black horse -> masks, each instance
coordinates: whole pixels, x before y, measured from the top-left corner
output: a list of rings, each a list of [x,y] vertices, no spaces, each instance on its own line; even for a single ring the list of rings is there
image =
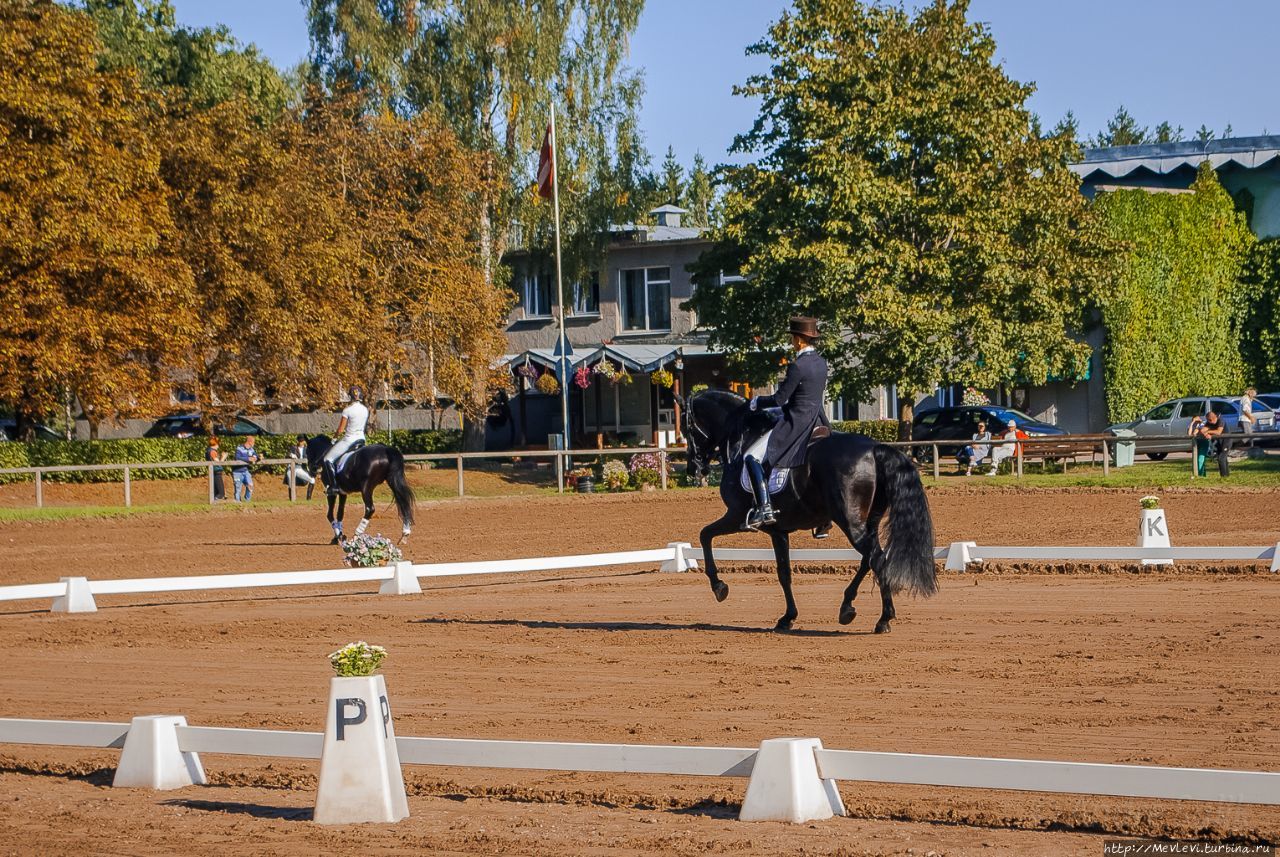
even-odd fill
[[[402,523],[401,543],[409,536],[413,522],[413,494],[405,479],[403,455],[397,449],[381,444],[373,444],[361,447],[351,453],[337,477],[338,496],[328,496],[328,519],[334,530],[333,545],[345,541],[342,523],[347,497],[349,493],[360,493],[364,501],[364,515],[356,531],[357,536],[363,533],[374,513],[373,489],[383,481],[391,488]],[[312,473],[322,472],[323,457],[334,443],[328,436],[318,435],[307,441],[308,466]],[[337,500],[337,513],[335,519],[335,500]]]
[[[928,597],[937,590],[931,516],[917,470],[905,454],[862,435],[835,432],[810,444],[806,465],[792,469],[785,488],[772,498],[778,521],[761,529],[772,538],[779,581],[785,595],[786,611],[776,624],[776,630],[789,630],[797,615],[791,584],[789,533],[835,523],[862,557],[857,575],[845,590],[838,616],[840,624],[850,624],[857,614],[852,602],[866,573],[873,570],[881,590],[883,608],[875,633],[890,632],[890,621],[896,616],[891,594],[904,590]],[[720,492],[727,509],[723,517],[704,528],[700,535],[710,585],[718,602],[728,597],[728,585],[719,579],[712,551],[713,537],[740,531],[753,502],[752,493],[742,487],[742,451],[769,426],[770,418],[748,408],[745,400],[733,393],[712,390],[692,397],[684,409],[689,475],[706,477],[714,457],[725,464]],[[888,514],[886,546],[880,545],[880,524]]]

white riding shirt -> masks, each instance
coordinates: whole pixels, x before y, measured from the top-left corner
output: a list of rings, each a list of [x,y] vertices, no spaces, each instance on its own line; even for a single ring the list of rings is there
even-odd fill
[[[365,440],[365,430],[369,416],[368,408],[359,401],[354,401],[342,413],[342,417],[347,421],[342,441]]]

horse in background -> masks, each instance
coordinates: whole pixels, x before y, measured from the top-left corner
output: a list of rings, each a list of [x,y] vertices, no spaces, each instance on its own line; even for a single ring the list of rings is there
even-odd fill
[[[789,630],[798,613],[792,592],[789,537],[792,532],[821,527],[833,521],[862,556],[857,574],[844,593],[838,615],[840,624],[851,624],[857,613],[852,603],[866,574],[873,571],[881,589],[882,613],[874,631],[885,634],[896,616],[892,595],[903,590],[927,597],[937,589],[931,516],[917,469],[904,453],[859,434],[834,432],[810,443],[805,465],[791,469],[784,488],[772,496],[777,522],[759,528],[771,537],[777,563],[777,576],[785,596],[786,612],[776,623],[775,630]],[[715,457],[724,464],[720,491],[726,514],[700,531],[706,573],[717,601],[725,600],[729,587],[718,576],[711,543],[715,537],[740,531],[755,501],[750,490],[742,488],[742,456],[746,448],[772,426],[764,412],[751,412],[745,399],[728,391],[708,390],[690,398],[684,410],[684,432],[688,446],[688,475],[706,477]],[[880,543],[881,523],[888,516],[886,545]]]
[[[329,494],[327,517],[334,531],[333,544],[344,543],[343,518],[348,494],[360,493],[364,502],[364,514],[356,530],[356,535],[363,535],[375,511],[372,492],[378,485],[385,482],[392,492],[402,524],[402,534],[398,542],[403,543],[410,534],[413,523],[414,497],[405,477],[404,458],[399,450],[383,444],[362,445],[347,454],[341,470],[337,472],[337,495]],[[333,445],[332,439],[325,435],[317,435],[306,442],[308,466],[312,473],[321,473],[324,480],[322,463],[325,454]]]

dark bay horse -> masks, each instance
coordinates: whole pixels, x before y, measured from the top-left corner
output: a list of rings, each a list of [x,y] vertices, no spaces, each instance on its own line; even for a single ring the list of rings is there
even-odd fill
[[[351,453],[337,477],[339,495],[328,497],[328,519],[334,531],[333,545],[345,541],[342,522],[348,493],[360,493],[364,501],[364,515],[356,531],[357,536],[363,533],[374,513],[373,491],[376,486],[384,482],[391,488],[402,523],[401,543],[409,536],[413,522],[413,494],[405,479],[403,454],[396,449],[382,444],[365,445]],[[334,443],[328,436],[321,435],[311,438],[307,443],[308,466],[312,473],[322,472],[323,457]],[[337,500],[337,511],[335,519],[335,500]]]
[[[862,435],[836,432],[811,444],[806,465],[792,469],[786,486],[772,498],[778,521],[761,529],[771,537],[777,563],[777,575],[786,600],[786,612],[776,623],[776,630],[789,630],[798,613],[792,592],[789,536],[792,532],[818,527],[833,521],[862,556],[858,572],[844,592],[838,616],[840,624],[850,624],[857,614],[852,602],[867,571],[873,571],[881,589],[882,611],[875,633],[890,632],[890,622],[896,615],[891,595],[902,590],[929,597],[937,588],[931,515],[917,470],[905,454]],[[690,476],[707,475],[714,457],[725,465],[719,493],[727,508],[723,517],[702,529],[700,538],[711,588],[718,602],[728,597],[728,585],[719,579],[712,551],[713,538],[739,531],[753,503],[752,493],[741,486],[743,449],[770,427],[770,419],[761,412],[750,411],[745,400],[731,392],[711,390],[692,397],[684,411]],[[886,545],[880,545],[881,522],[888,516]]]

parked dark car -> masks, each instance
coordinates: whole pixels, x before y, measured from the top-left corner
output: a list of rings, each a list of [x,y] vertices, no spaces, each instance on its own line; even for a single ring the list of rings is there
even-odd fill
[[[199,414],[186,414],[163,417],[144,433],[143,437],[151,438],[160,437],[170,437],[181,438],[207,435]],[[243,417],[239,417],[228,426],[215,423],[214,434],[222,436],[238,436],[253,435],[270,436],[274,433]]]
[[[1005,432],[1010,419],[1030,437],[1068,434],[1064,429],[1039,421],[1017,410],[992,405],[933,408],[922,410],[915,414],[912,427],[912,440],[917,441],[969,441],[978,430],[977,425],[980,420],[984,420],[994,439]],[[939,450],[943,456],[954,455],[962,444],[950,442]],[[932,456],[932,447],[921,447],[916,450],[917,457],[927,459]]]
[[[46,426],[39,424],[34,424],[34,439],[44,441],[62,441],[66,439],[64,435]],[[12,418],[0,419],[0,440],[13,441],[18,441],[16,420]]]

